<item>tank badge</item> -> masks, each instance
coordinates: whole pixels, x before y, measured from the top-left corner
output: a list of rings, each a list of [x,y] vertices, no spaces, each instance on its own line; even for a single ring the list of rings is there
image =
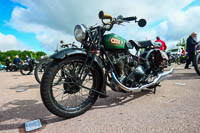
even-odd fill
[[[111,38],[111,40],[110,40],[112,44],[115,44],[120,45],[120,40],[119,40],[115,38]]]

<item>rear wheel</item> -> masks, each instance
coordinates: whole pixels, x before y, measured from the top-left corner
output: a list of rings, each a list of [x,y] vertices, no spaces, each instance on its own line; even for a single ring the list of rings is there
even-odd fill
[[[197,55],[195,55],[194,62],[193,60],[195,70],[199,76],[200,74],[200,53],[197,53]]]
[[[49,65],[48,65],[47,69],[44,73],[41,83],[41,96],[44,104],[50,112],[60,117],[67,118],[69,118],[77,116],[82,114],[91,108],[93,104],[94,104],[98,97],[97,93],[91,90],[92,89],[98,90],[97,89],[99,85],[98,80],[99,82],[99,73],[96,65],[94,63],[91,69],[84,69],[83,66],[85,59],[83,56],[73,56],[61,61],[54,61]],[[84,74],[88,73],[84,81],[82,81],[81,72],[84,76]],[[54,80],[57,80],[57,78],[61,78],[60,82],[55,83]]]
[[[31,74],[32,71],[29,65],[30,64],[25,64],[21,65],[20,69],[20,73],[23,75],[27,75]]]

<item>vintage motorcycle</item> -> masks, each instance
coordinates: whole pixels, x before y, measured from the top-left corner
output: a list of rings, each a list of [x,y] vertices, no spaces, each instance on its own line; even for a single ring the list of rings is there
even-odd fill
[[[170,66],[172,63],[175,63],[179,65],[186,63],[186,56],[181,55],[177,54],[172,54],[169,52],[167,52],[167,53],[169,60],[168,62]]]
[[[35,65],[38,63],[36,59],[32,58],[28,61],[26,61],[26,62],[21,64],[19,68],[20,69],[20,73],[23,75],[30,75],[34,69]]]
[[[41,81],[40,90],[42,100],[47,109],[54,114],[60,117],[69,118],[81,115],[90,109],[100,95],[100,97],[107,97],[106,92],[106,84],[113,90],[117,92],[122,92],[126,93],[146,89],[156,92],[156,86],[167,77],[167,75],[173,72],[173,68],[168,71],[163,72],[167,65],[167,60],[162,55],[161,51],[154,47],[160,47],[150,41],[146,41],[136,42],[132,40],[128,41],[113,33],[109,34],[105,34],[106,31],[110,31],[114,25],[132,21],[136,22],[140,27],[144,27],[146,24],[146,20],[144,19],[137,20],[137,17],[124,17],[120,15],[116,18],[106,14],[102,11],[99,12],[99,17],[102,21],[103,25],[97,25],[89,27],[83,25],[76,25],[74,31],[75,38],[82,44],[83,48],[70,48],[59,51],[51,56],[51,62],[44,73]],[[53,82],[59,77],[63,78],[58,84]],[[129,50],[134,48],[137,52],[133,55]],[[141,49],[145,49],[143,53],[140,53]]]
[[[199,76],[200,74],[200,41],[197,45],[195,53],[194,61],[193,62],[195,70]]]

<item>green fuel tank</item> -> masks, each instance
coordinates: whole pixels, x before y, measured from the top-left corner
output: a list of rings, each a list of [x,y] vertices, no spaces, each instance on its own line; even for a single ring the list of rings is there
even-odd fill
[[[125,49],[125,45],[127,41],[128,40],[126,40],[123,38],[113,33],[109,34],[107,34],[103,36],[103,44],[105,48],[110,50],[121,49]]]

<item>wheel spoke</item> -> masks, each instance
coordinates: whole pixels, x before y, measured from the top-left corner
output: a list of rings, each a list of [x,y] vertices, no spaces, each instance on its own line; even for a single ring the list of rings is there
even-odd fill
[[[94,75],[91,70],[86,68],[84,70],[83,67],[84,62],[82,61],[72,61],[74,62],[69,62],[60,67],[54,78],[52,85],[53,94],[54,98],[61,107],[69,111],[78,110],[83,106],[91,94],[92,93],[90,93],[94,85],[94,79],[93,77]],[[81,79],[80,80],[81,73],[83,74],[82,77],[85,77],[85,80]],[[58,79],[62,79],[60,81],[56,83],[55,81],[60,80]],[[82,82],[80,81],[83,80]]]
[[[62,94],[64,93],[62,92],[63,93],[59,93],[59,94],[55,96],[55,98],[61,95]]]

